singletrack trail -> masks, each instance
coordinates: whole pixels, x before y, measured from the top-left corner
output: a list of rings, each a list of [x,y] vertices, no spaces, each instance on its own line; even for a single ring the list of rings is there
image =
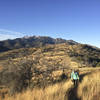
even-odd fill
[[[82,99],[78,98],[77,94],[77,90],[78,84],[75,86],[74,86],[69,90],[68,95],[68,100],[80,100]]]
[[[87,75],[91,74],[91,72],[88,72],[80,75],[80,80],[77,84],[77,85],[74,86],[74,85],[66,92],[65,99],[63,100],[81,100],[81,98],[79,98],[77,92],[78,92],[78,88],[79,84],[81,84],[84,77]]]

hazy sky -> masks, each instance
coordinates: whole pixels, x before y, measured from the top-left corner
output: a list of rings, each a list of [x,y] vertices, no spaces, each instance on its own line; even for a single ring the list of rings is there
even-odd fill
[[[100,47],[100,0],[0,0],[0,40],[11,38],[21,37],[28,34],[34,35],[49,36],[56,38],[56,37],[60,37],[66,39],[72,39],[78,42],[85,43],[93,45]]]

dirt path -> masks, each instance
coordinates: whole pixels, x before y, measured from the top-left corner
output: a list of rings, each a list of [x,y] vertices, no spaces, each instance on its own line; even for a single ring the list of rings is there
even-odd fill
[[[79,83],[75,86],[71,86],[73,87],[71,88],[66,92],[65,99],[66,100],[81,100],[81,98],[79,98],[77,93],[78,89],[78,85],[81,84],[82,81],[85,76],[91,74],[91,72],[87,72],[89,73],[85,73],[81,75],[80,76],[80,82],[77,82]],[[68,99],[66,99],[66,98],[67,98]]]
[[[68,96],[68,100],[80,100],[82,99],[78,98],[77,93],[77,89],[78,85],[76,86],[75,86],[69,90]]]

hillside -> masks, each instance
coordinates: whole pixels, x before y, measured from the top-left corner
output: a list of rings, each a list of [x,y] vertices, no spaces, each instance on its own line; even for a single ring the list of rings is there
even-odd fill
[[[70,66],[72,67],[73,66],[72,63],[74,63],[74,68],[75,66],[79,67],[83,67],[87,66],[94,67],[98,66],[100,61],[100,49],[96,48],[93,47],[88,45],[82,44],[77,44],[71,45],[67,43],[63,43],[61,44],[47,45],[42,47],[34,48],[23,48],[19,49],[11,50],[7,52],[0,53],[0,63],[8,61],[9,63],[9,60],[13,61],[28,60],[26,59],[34,61],[43,66],[46,62],[46,66],[52,66],[55,64],[57,66],[65,67]],[[53,64],[50,65],[49,62],[49,61],[53,63]],[[65,64],[67,61],[68,59],[68,63],[66,64]]]
[[[50,86],[48,85],[52,85],[57,84],[66,80],[69,79],[70,75],[71,69],[78,69],[91,68],[99,68],[100,66],[100,49],[87,45],[83,44],[75,43],[72,44],[70,40],[70,43],[64,43],[50,44],[38,47],[22,48],[22,47],[18,49],[18,48],[13,50],[9,50],[5,52],[1,52],[0,55],[0,95],[9,94],[9,95],[13,95],[18,92],[18,93],[23,91],[24,90],[29,89],[40,88],[44,88]]]

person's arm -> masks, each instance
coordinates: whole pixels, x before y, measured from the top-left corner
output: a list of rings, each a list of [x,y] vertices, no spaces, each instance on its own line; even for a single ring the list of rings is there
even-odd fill
[[[79,81],[79,74],[77,72],[77,78]]]

